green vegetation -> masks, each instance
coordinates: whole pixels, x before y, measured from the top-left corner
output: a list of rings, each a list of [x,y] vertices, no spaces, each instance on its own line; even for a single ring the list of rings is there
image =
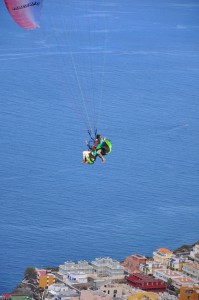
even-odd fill
[[[36,279],[37,275],[37,273],[35,269],[36,268],[30,267],[26,268],[26,269],[24,273],[24,275],[25,279],[29,280],[32,279]]]

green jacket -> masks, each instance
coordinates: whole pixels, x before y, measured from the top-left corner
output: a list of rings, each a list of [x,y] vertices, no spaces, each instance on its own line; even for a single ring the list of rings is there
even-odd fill
[[[112,150],[112,144],[110,140],[107,139],[101,143],[96,147],[96,151],[93,152],[95,152],[100,149],[104,147],[102,146],[105,144],[108,146],[109,150],[106,154],[106,155],[110,153]]]

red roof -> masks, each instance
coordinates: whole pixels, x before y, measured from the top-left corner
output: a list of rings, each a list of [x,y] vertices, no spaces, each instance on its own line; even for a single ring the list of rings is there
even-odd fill
[[[37,274],[40,276],[46,276],[47,273],[46,270],[42,269],[38,270],[40,269],[37,269]]]
[[[3,294],[3,297],[9,299],[12,295],[16,295],[13,293],[5,293],[7,294]]]
[[[142,274],[135,274],[135,273],[131,276],[127,277],[127,283],[132,286],[146,291],[157,291],[161,292],[166,290],[166,285],[162,280],[153,278],[153,277]]]

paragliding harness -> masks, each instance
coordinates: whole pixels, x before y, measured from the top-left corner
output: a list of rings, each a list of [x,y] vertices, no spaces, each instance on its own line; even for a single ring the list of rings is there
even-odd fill
[[[112,144],[110,140],[107,139],[104,141],[96,147],[96,151],[100,149],[101,149],[101,154],[104,155],[108,155],[112,150]]]
[[[88,163],[90,164],[94,164],[95,160],[96,160],[96,156],[91,152],[90,154],[89,152],[89,155],[87,159]]]
[[[87,159],[89,164],[94,164],[95,161],[98,154],[97,155],[97,150],[101,149],[101,153],[104,157],[104,155],[108,155],[112,150],[112,144],[110,140],[106,139],[102,142],[103,143],[98,144],[95,150],[91,152],[90,153],[88,159]],[[92,136],[91,130],[88,130],[88,133],[90,137],[90,141],[89,139],[88,144],[89,149],[92,149],[93,143],[94,145],[95,140]],[[97,135],[97,130],[95,130],[95,138]]]

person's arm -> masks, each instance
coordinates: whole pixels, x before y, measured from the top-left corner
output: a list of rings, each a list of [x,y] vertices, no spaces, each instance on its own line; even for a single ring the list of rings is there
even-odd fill
[[[88,149],[92,150],[92,147],[91,147],[89,142],[86,140],[85,142],[88,148]]]

